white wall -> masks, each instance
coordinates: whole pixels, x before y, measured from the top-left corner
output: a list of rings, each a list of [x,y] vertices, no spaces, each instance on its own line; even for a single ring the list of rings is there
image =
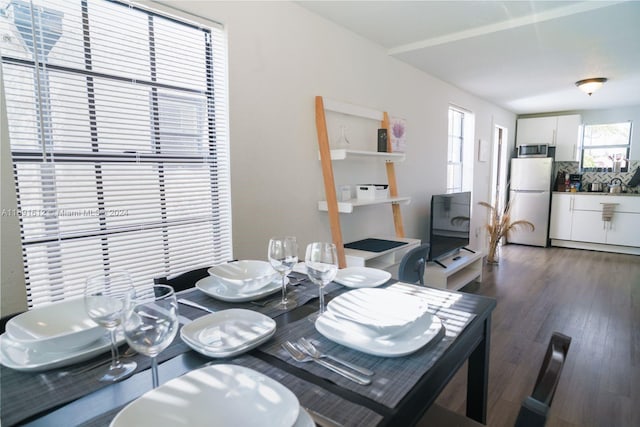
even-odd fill
[[[286,233],[297,235],[301,248],[312,240],[331,240],[327,214],[316,210],[317,201],[324,198],[321,169],[318,161],[314,106],[314,96],[319,95],[385,111],[407,120],[408,151],[406,161],[395,166],[400,194],[412,196],[412,203],[402,206],[406,237],[426,238],[427,234],[430,195],[445,192],[447,151],[447,110],[451,103],[475,113],[476,131],[474,139],[492,141],[494,123],[510,128],[511,140],[515,126],[515,115],[475,97],[388,56],[382,48],[290,2],[179,2],[167,2],[172,5],[209,19],[224,23],[228,30],[234,254],[236,258],[265,258],[266,244],[271,235]],[[391,207],[367,207],[351,215],[342,214],[342,226],[345,242],[377,234],[393,235]],[[474,175],[474,201],[489,200],[490,163],[476,163]],[[480,227],[485,219],[476,215],[474,229]],[[375,150],[375,133],[370,146]]]

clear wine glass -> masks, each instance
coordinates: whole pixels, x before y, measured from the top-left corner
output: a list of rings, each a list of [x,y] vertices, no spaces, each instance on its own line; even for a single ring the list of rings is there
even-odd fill
[[[129,274],[122,271],[111,271],[89,277],[86,281],[84,296],[85,309],[90,318],[110,332],[112,361],[104,376],[99,381],[114,382],[132,375],[137,366],[136,362],[131,361],[124,363],[120,360],[116,336],[118,326],[121,325],[123,317],[132,300],[135,296],[135,291]]]
[[[268,250],[268,258],[271,265],[282,277],[282,299],[270,305],[279,309],[289,309],[297,306],[297,302],[291,297],[287,298],[286,285],[286,278],[298,261],[298,245],[295,237],[289,236],[284,237],[275,237],[270,240]]]
[[[338,262],[335,244],[323,242],[313,242],[306,247],[305,264],[308,275],[312,282],[319,286],[319,309],[318,313],[310,318],[313,322],[319,316],[323,314],[325,310],[323,287],[335,278],[338,267]]]
[[[124,326],[125,337],[130,346],[135,350],[150,357],[152,362],[152,379],[153,389],[159,385],[156,356],[170,345],[177,333],[179,324],[178,319],[178,306],[174,290],[171,286],[157,284],[149,287],[139,293],[125,317]]]

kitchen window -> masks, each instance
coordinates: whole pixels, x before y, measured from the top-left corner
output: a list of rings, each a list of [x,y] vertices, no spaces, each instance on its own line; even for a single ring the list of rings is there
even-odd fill
[[[626,172],[628,169],[628,162],[631,144],[631,137],[632,123],[630,122],[603,124],[584,125],[581,152],[581,165],[583,171],[600,172]]]
[[[175,274],[232,259],[226,65],[226,34],[217,23],[206,27],[117,1],[58,0],[34,1],[10,0],[0,4],[2,70],[18,204],[28,301],[30,307],[82,294],[86,276],[111,269],[128,271],[137,285],[152,283],[154,277]]]

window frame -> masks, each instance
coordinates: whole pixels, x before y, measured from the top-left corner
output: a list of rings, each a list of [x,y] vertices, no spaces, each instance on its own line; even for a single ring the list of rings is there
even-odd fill
[[[629,162],[633,131],[633,121],[626,121],[624,122],[600,123],[584,124],[581,134],[581,139],[579,149],[580,154],[579,158],[580,170],[584,172],[614,172],[613,166],[604,168],[600,167],[584,167],[584,158],[586,150],[601,149],[606,149],[625,148],[625,166],[620,168],[620,172],[629,172]],[[587,134],[586,129],[591,126],[614,125],[621,125],[624,124],[628,124],[629,128],[628,132],[629,132],[627,143],[625,144],[593,145],[585,146],[585,135]]]

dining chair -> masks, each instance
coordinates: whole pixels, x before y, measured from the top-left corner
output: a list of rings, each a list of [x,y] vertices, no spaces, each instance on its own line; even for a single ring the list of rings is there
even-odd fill
[[[163,284],[172,286],[175,292],[177,292],[194,287],[197,281],[208,276],[208,267],[205,267],[166,277],[154,278],[154,284]]]
[[[429,256],[430,244],[426,243],[410,250],[403,256],[399,266],[398,277],[400,281],[408,283],[419,283],[424,286],[424,276],[425,268],[428,256]]]
[[[566,358],[571,341],[571,338],[555,331],[551,337],[531,395],[526,397],[522,403],[514,427],[541,427],[545,426],[549,412]],[[420,427],[434,426],[468,427],[482,427],[482,424],[434,403],[416,426]]]

